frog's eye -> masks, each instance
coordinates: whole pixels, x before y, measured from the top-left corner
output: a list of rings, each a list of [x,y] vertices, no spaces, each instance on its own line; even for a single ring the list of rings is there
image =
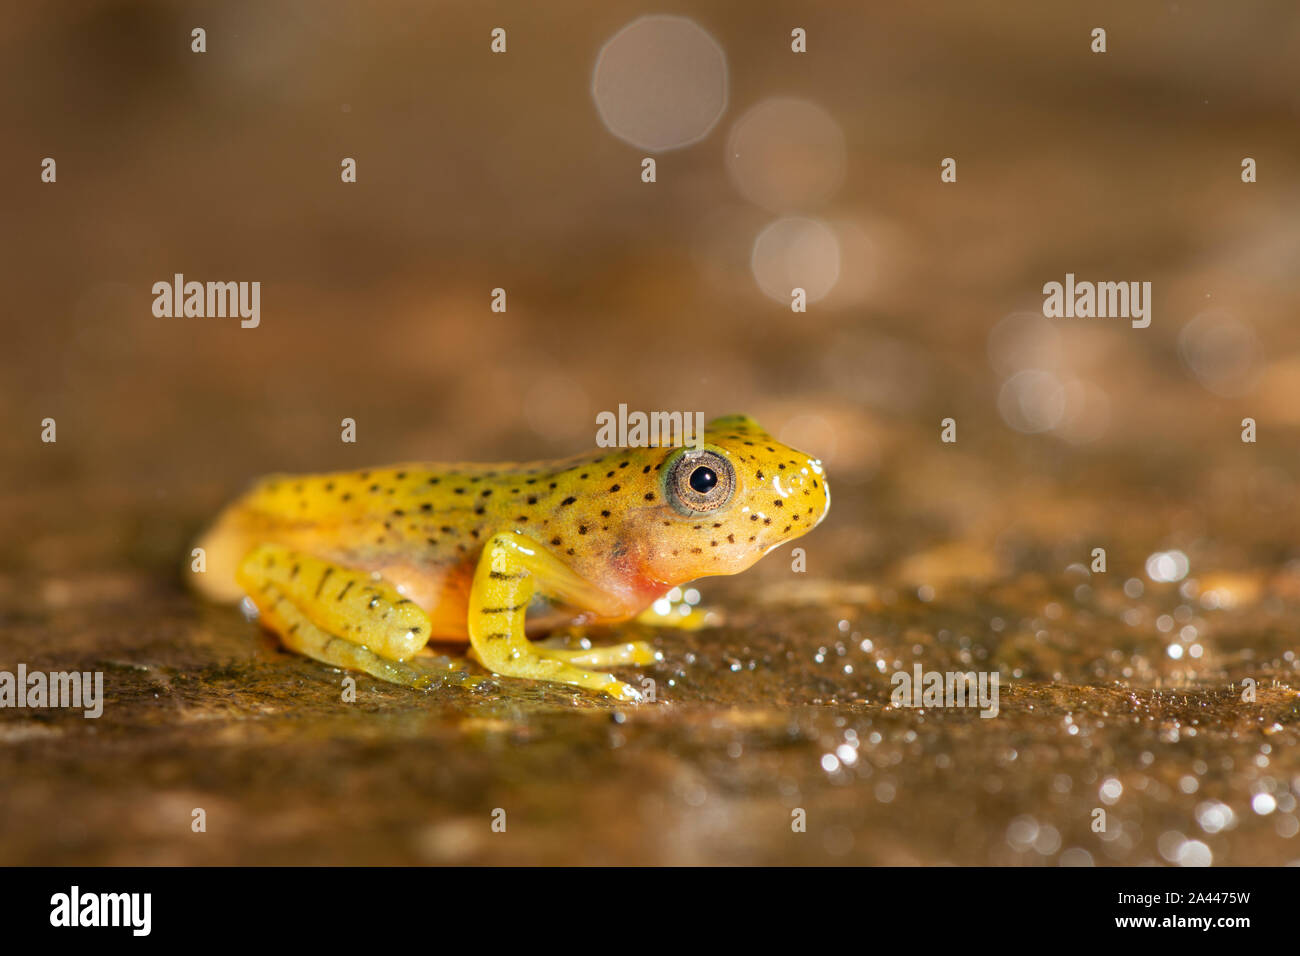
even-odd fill
[[[688,516],[705,514],[717,511],[729,502],[735,489],[735,475],[731,464],[724,456],[706,450],[684,452],[671,468],[665,481],[669,498],[678,511]]]

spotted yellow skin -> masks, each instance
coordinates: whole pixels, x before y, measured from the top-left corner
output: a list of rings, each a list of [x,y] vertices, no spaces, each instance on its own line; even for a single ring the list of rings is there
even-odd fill
[[[730,462],[735,486],[725,504],[706,516],[688,510],[669,486],[684,450],[677,448],[606,449],[567,460],[508,464],[409,464],[365,471],[264,478],[225,510],[197,544],[205,550],[206,572],[193,575],[199,591],[216,600],[251,599],[265,624],[290,648],[322,661],[406,685],[427,686],[433,677],[415,658],[428,642],[469,642],[480,665],[501,676],[563,682],[631,701],[638,692],[600,668],[651,663],[658,655],[642,641],[581,651],[539,646],[526,636],[566,624],[609,624],[633,618],[672,588],[705,576],[739,573],[772,549],[815,528],[829,509],[829,493],[820,462],[779,443],[748,417],[729,415],[707,425],[702,448]]]

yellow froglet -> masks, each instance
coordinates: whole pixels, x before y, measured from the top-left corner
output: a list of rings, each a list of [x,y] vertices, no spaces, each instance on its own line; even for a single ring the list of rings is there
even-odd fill
[[[821,463],[776,441],[747,416],[728,416],[709,423],[700,447],[609,449],[561,461],[509,464],[409,464],[365,471],[265,478],[225,510],[198,543],[206,552],[206,573],[193,575],[199,591],[218,601],[252,600],[263,622],[289,648],[323,662],[400,684],[425,688],[433,678],[412,659],[429,642],[468,641],[478,663],[498,676],[562,682],[634,701],[639,693],[602,668],[650,663],[659,657],[644,641],[584,650],[539,646],[526,635],[561,624],[603,624],[630,620],[675,587],[701,577],[742,572],[776,546],[808,532],[826,516],[830,499]]]

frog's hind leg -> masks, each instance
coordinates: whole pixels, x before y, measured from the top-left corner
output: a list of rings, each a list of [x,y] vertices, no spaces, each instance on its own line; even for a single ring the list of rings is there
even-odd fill
[[[642,641],[607,647],[576,650],[539,646],[526,639],[525,611],[535,593],[541,593],[575,607],[615,616],[609,596],[579,576],[534,541],[520,534],[498,534],[488,541],[477,566],[470,595],[468,629],[473,652],[483,666],[502,676],[561,682],[599,691],[621,700],[639,700],[639,692],[610,674],[592,668],[651,663],[659,658],[656,652]]]
[[[362,671],[384,681],[424,689],[437,681],[436,673],[406,662],[426,644],[431,627],[427,614],[381,579],[269,543],[253,550],[242,561],[236,573],[237,580],[259,610],[264,625],[276,632],[288,648],[332,666]]]
[[[320,629],[272,585],[265,585],[253,599],[258,606],[263,624],[278,634],[282,643],[288,648],[313,659],[337,667],[364,672],[387,682],[422,689],[435,683],[434,676],[403,662],[386,660],[365,647],[334,636]]]

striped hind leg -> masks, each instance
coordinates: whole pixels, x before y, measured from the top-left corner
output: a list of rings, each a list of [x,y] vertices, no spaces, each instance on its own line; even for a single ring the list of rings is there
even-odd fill
[[[438,681],[438,671],[407,662],[426,644],[431,629],[428,614],[380,578],[276,545],[264,544],[247,554],[236,572],[237,581],[259,610],[263,624],[278,635],[285,647],[332,666],[363,672],[390,683],[424,689]]]

